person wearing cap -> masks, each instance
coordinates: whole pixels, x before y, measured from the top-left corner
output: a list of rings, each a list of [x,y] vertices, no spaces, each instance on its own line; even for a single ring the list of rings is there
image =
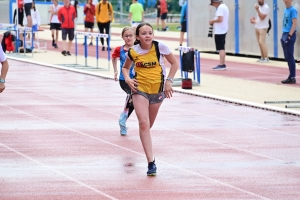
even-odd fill
[[[229,10],[227,6],[223,3],[222,4],[222,0],[211,0],[211,4],[210,5],[215,7],[216,11],[214,19],[209,21],[209,24],[213,26],[215,43],[217,52],[219,52],[220,59],[220,63],[215,68],[214,66],[213,70],[226,70],[225,59],[226,52],[225,51],[225,47],[226,35],[228,30]]]

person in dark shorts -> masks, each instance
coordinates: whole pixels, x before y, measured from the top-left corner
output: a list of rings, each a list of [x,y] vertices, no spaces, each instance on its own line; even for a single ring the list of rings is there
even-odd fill
[[[14,24],[19,25],[23,27],[24,10],[23,7],[23,0],[19,0],[18,2],[18,6],[17,4],[18,8],[16,10],[15,8],[13,20]]]
[[[53,4],[50,7],[49,13],[51,13],[50,23],[50,27],[52,38],[52,45],[54,48],[58,48],[57,44],[58,40],[58,33],[60,29],[61,31],[61,24],[58,18],[58,12],[61,7],[58,3],[58,0],[52,0]],[[54,35],[55,32],[55,37]]]
[[[27,20],[27,27],[32,27],[32,24],[31,11],[33,0],[24,0],[24,9]]]
[[[85,27],[85,32],[88,32],[88,29],[90,29],[90,32],[93,32],[94,24],[95,8],[95,6],[92,2],[92,0],[87,0],[87,3],[84,8],[85,19],[84,23]],[[89,44],[89,45],[93,45],[93,36],[91,36],[91,40]]]
[[[166,25],[165,20],[167,19],[167,15],[168,11],[167,4],[166,0],[160,0],[160,12],[161,16],[159,17],[161,17],[162,31],[166,31],[167,29],[166,30]]]
[[[160,7],[160,0],[157,0],[156,5],[157,11],[157,15],[156,18],[157,16],[156,22],[158,32],[159,30],[159,23],[161,15],[160,12],[161,12]]]
[[[183,46],[182,45],[184,39],[184,35],[186,31],[187,33],[187,4],[186,3],[182,6],[181,13],[181,17],[180,19],[181,25],[180,39],[179,42],[180,40],[179,44],[180,42],[179,46]],[[178,50],[178,48],[177,48],[174,50]]]
[[[213,26],[215,38],[216,49],[219,54],[220,59],[219,63],[220,64],[215,67],[214,66],[213,70],[226,70],[225,57],[226,56],[225,47],[226,36],[228,29],[229,14],[229,10],[227,6],[224,4],[222,0],[211,0],[211,4],[210,5],[216,8],[215,16],[214,19],[210,20],[209,23],[212,27]]]
[[[121,46],[116,47],[112,55],[112,62],[114,70],[114,80],[118,82],[118,75],[117,62],[118,58],[120,61],[120,65],[119,82],[120,86],[123,90],[127,94],[124,108],[121,114],[119,119],[120,133],[123,137],[124,136],[128,133],[127,132],[126,122],[129,117],[133,111],[134,109],[131,92],[131,90],[127,83],[125,81],[124,76],[122,72],[122,68],[125,62],[126,58],[126,54],[128,51],[133,45],[135,40],[135,36],[134,29],[133,27],[125,27],[122,31],[122,39],[124,40],[125,44]],[[133,69],[133,65],[130,69],[130,78],[134,77]]]
[[[70,4],[70,0],[64,0],[64,6],[58,10],[58,18],[61,23],[62,37],[63,45],[63,49],[62,53],[64,56],[69,55],[71,55],[70,50],[74,36],[74,20],[76,17],[76,11],[74,7]],[[66,39],[68,35],[69,43],[68,41],[67,51],[66,48]]]

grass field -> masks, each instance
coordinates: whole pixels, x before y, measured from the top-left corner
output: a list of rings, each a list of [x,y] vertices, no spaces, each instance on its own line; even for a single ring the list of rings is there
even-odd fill
[[[169,28],[168,32],[169,31],[173,31],[178,32],[181,30],[176,28],[179,26],[181,25],[178,23],[167,23],[167,25]],[[111,25],[112,27],[116,27],[123,28],[124,26],[128,26],[130,24],[122,24],[112,23]],[[157,30],[157,28],[156,24],[151,23],[151,26],[152,24],[154,30]],[[160,29],[162,28],[160,27],[159,27]]]

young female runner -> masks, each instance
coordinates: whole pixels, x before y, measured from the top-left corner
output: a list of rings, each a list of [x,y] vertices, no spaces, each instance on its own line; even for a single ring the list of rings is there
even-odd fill
[[[126,54],[130,47],[132,47],[135,39],[134,29],[131,27],[125,27],[122,31],[122,37],[125,43],[123,46],[116,47],[112,55],[112,62],[114,70],[114,78],[116,82],[118,80],[117,75],[118,75],[117,64],[117,59],[120,58],[120,67],[119,82],[121,87],[127,94],[125,105],[124,109],[120,116],[119,121],[120,129],[120,133],[121,135],[125,135],[127,134],[126,121],[127,120],[134,109],[134,107],[132,101],[131,90],[130,88],[125,81],[122,71],[122,68],[124,64],[126,59]],[[129,75],[132,79],[133,77],[133,66],[130,70]]]
[[[154,156],[153,157],[152,144],[150,130],[153,125],[159,109],[165,97],[170,98],[173,92],[172,86],[172,82],[178,68],[178,63],[167,45],[162,42],[153,40],[153,29],[151,25],[147,23],[142,23],[137,26],[136,31],[137,44],[129,49],[125,63],[122,70],[126,82],[132,90],[132,97],[135,110],[139,123],[139,131],[140,137],[148,162],[148,168],[147,175],[151,176],[156,174],[156,166]],[[165,68],[164,57],[172,65],[167,76],[166,77],[166,68]],[[130,77],[129,73],[132,63],[134,63],[134,78]]]

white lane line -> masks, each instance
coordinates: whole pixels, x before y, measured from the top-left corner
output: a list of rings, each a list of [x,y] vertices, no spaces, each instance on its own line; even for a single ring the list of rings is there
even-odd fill
[[[50,170],[72,181],[78,184],[95,192],[100,195],[112,200],[116,200],[118,199],[105,193],[95,188],[80,181],[64,173],[49,166],[31,157],[26,155],[27,154],[21,153],[21,152],[14,149],[0,142],[0,146],[2,146],[10,151],[11,151],[33,162]]]
[[[253,155],[272,160],[278,161],[285,164],[286,163],[290,162],[291,161],[287,161],[273,157],[254,152],[237,147],[220,142],[213,140],[205,138],[191,134],[173,129],[163,126],[159,125],[155,125],[162,128],[163,128],[167,130],[172,130],[170,131],[176,132],[199,139],[205,141],[223,146],[239,151],[245,152],[250,154]],[[19,87],[21,89],[32,92],[37,94],[66,102],[76,105],[99,111],[108,114],[118,116],[120,115],[112,112],[104,111],[100,109],[89,106],[79,103],[57,97],[34,91]],[[199,115],[208,116],[214,118],[232,122],[236,122],[236,121],[218,117],[214,116],[197,113],[195,113]],[[248,126],[253,127],[264,129],[275,132],[275,130],[270,129],[256,126],[240,122],[240,123]],[[189,112],[194,113],[191,111],[182,109],[185,113]],[[175,109],[179,109],[180,108],[172,107]],[[285,134],[284,132],[277,131],[281,133]],[[130,120],[136,120],[131,118],[130,118]],[[288,135],[290,135],[291,134],[287,134]],[[296,136],[294,135],[292,135],[292,136]]]
[[[96,137],[88,134],[68,127],[49,120],[45,119],[17,109],[11,107],[6,105],[0,104],[3,106],[10,109],[24,114],[29,116],[52,124],[65,129],[79,134],[85,136],[89,137],[89,138],[97,140],[115,147],[123,149],[133,153],[144,157],[144,154],[135,151],[131,149],[127,148],[121,146]],[[180,170],[197,176],[206,179],[210,181],[233,189],[249,195],[252,196],[262,199],[269,199],[267,198],[262,196],[254,193],[235,186],[230,184],[229,183],[218,180],[205,175],[198,173],[179,167],[176,166],[167,162],[158,160],[166,165],[167,165]],[[12,149],[13,151],[14,152],[25,157],[52,170],[56,172],[57,170],[54,169],[40,162],[35,160],[28,156],[17,151]],[[106,194],[102,192],[77,180],[71,177],[60,172],[60,174],[61,174],[78,183],[90,189],[96,190],[97,191],[102,193],[100,194]],[[1,146],[8,147],[8,149],[10,149],[9,147],[1,143],[0,144]],[[110,197],[112,196],[106,195]]]

